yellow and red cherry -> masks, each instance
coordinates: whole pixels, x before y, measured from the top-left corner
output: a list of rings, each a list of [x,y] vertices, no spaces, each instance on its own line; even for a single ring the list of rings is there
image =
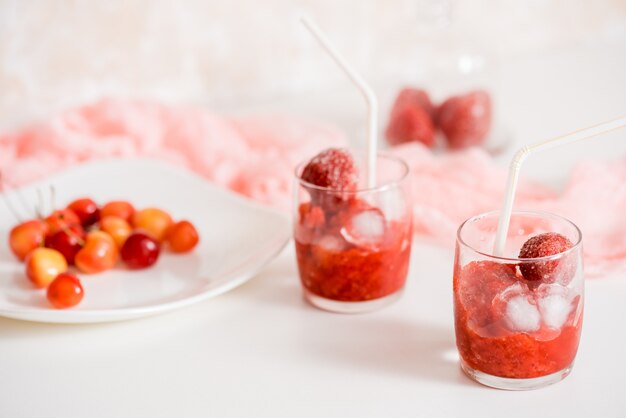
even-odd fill
[[[100,217],[102,218],[110,216],[121,218],[130,223],[132,217],[135,212],[134,206],[130,203],[126,201],[110,201],[100,208]]]
[[[187,220],[183,220],[176,223],[169,228],[166,237],[166,241],[172,252],[179,253],[183,253],[191,251],[196,246],[199,241],[199,235],[193,224]]]
[[[148,234],[158,242],[161,243],[164,239],[168,230],[173,223],[171,216],[166,212],[157,208],[148,208],[135,212],[132,218],[132,224],[134,228],[142,230]]]
[[[30,252],[26,259],[26,274],[36,287],[43,288],[47,287],[60,273],[64,273],[68,267],[66,259],[59,251],[48,248],[39,247]]]
[[[72,210],[68,209],[64,209],[60,210],[57,210],[44,219],[48,226],[48,234],[53,234],[70,226],[76,224],[80,224],[80,220],[78,216]]]
[[[81,250],[75,255],[75,265],[82,273],[93,274],[105,271],[114,267],[118,257],[118,250],[114,240],[107,232],[96,230],[89,233],[86,238],[85,244]]]
[[[136,232],[128,237],[121,250],[121,257],[128,267],[132,269],[140,269],[152,266],[158,259],[160,252],[160,246],[157,241],[147,234],[140,232]]]
[[[97,205],[92,199],[88,198],[82,198],[76,200],[69,204],[67,208],[71,210],[79,217],[80,223],[83,227],[87,227],[92,225],[98,221],[100,216],[99,209]]]
[[[31,220],[22,223],[11,229],[9,236],[9,245],[12,251],[19,260],[24,260],[31,251],[39,247],[43,246],[46,235],[48,232],[48,224],[40,220]]]
[[[56,232],[56,233],[47,236],[45,240],[45,246],[48,248],[54,249],[60,252],[65,258],[69,265],[73,265],[75,261],[75,256],[82,248],[85,243],[86,232],[80,224],[74,224]]]
[[[126,240],[130,235],[132,233],[132,229],[129,223],[125,220],[116,216],[107,216],[100,219],[99,226],[101,230],[107,233],[112,237],[116,244],[118,248],[121,248]]]
[[[54,308],[59,309],[65,309],[75,306],[81,302],[84,295],[84,291],[80,281],[77,277],[69,273],[61,273],[49,284],[47,291],[47,299]]]

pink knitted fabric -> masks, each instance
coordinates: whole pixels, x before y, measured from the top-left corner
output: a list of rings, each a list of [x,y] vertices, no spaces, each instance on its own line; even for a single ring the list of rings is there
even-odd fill
[[[159,158],[189,168],[213,182],[267,204],[286,210],[290,207],[293,170],[296,164],[324,148],[347,144],[345,135],[335,127],[316,121],[291,116],[277,115],[246,117],[223,117],[202,108],[169,106],[147,101],[134,101],[106,99],[93,104],[69,110],[47,121],[30,126],[12,133],[0,134],[0,165],[12,184],[19,185],[45,176],[77,163],[98,158],[135,156]]]
[[[288,116],[224,117],[201,108],[166,106],[152,102],[108,99],[65,112],[49,120],[12,133],[0,134],[0,165],[13,184],[22,184],[45,176],[73,164],[91,159],[119,156],[155,157],[190,168],[210,181],[262,202],[286,211],[290,208],[293,170],[296,164],[325,148],[347,145],[346,137],[340,130],[319,122]],[[504,191],[506,170],[496,165],[488,155],[479,149],[436,155],[420,144],[412,143],[393,148],[390,152],[402,157],[410,166],[415,199],[414,204],[416,233],[449,246],[454,246],[456,229],[463,220],[478,213],[499,208]],[[558,194],[543,185],[524,182],[520,184],[516,202],[516,208],[548,210],[569,218],[582,229],[585,237],[585,261],[588,275],[597,276],[624,266],[626,257],[626,164],[624,160],[612,163],[581,162],[574,170],[564,191]]]

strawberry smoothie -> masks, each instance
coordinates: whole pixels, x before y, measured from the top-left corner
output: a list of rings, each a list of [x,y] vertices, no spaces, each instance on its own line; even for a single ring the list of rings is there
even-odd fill
[[[489,386],[505,389],[533,389],[562,380],[570,371],[578,349],[583,319],[583,278],[580,231],[570,222],[556,216],[545,213],[520,212],[515,214],[516,225],[527,225],[513,231],[509,241],[508,254],[504,257],[491,257],[487,250],[493,242],[493,219],[498,217],[495,213],[480,215],[469,220],[459,228],[453,283],[456,342],[463,369],[470,378]],[[543,233],[544,228],[552,229]]]
[[[409,264],[412,234],[412,219],[408,195],[405,188],[406,166],[399,160],[387,157],[379,157],[379,165],[390,166],[380,172],[391,173],[391,177],[379,179],[379,184],[373,189],[361,188],[358,164],[349,152],[339,149],[329,149],[317,155],[300,170],[297,180],[294,234],[299,272],[306,299],[314,305],[323,309],[340,312],[364,312],[382,307],[399,296],[406,280]]]

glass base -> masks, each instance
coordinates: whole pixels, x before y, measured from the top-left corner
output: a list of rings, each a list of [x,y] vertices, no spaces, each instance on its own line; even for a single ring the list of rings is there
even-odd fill
[[[304,288],[304,297],[307,302],[320,309],[331,312],[349,314],[354,314],[370,312],[383,308],[397,301],[402,296],[403,288],[390,295],[381,298],[368,301],[358,302],[351,302],[331,300],[317,295]]]
[[[461,359],[461,368],[468,377],[481,384],[494,388],[506,390],[530,390],[537,389],[559,382],[569,375],[572,368],[571,364],[561,371],[548,375],[535,378],[507,378],[490,375],[474,369],[469,366]]]

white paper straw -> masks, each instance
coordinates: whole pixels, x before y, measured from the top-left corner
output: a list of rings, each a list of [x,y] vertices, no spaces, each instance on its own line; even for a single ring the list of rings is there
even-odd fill
[[[376,167],[378,119],[378,101],[376,96],[372,89],[366,82],[339,53],[319,27],[309,17],[301,17],[301,21],[323,48],[350,79],[359,90],[365,99],[367,107],[367,150],[366,173],[367,184],[370,189],[376,186]]]
[[[522,147],[515,155],[511,162],[509,170],[504,202],[500,214],[494,247],[494,255],[499,256],[503,256],[513,206],[521,167],[528,156],[544,150],[586,139],[618,129],[626,126],[626,117],[620,118],[582,129],[557,137],[528,146]]]

